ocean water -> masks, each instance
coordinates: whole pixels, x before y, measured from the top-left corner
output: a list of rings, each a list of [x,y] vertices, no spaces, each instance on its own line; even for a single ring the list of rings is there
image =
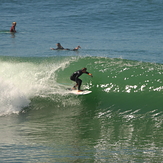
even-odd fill
[[[8,0],[0,0],[0,7],[0,104],[0,162],[77,162],[101,163],[108,162],[162,162],[163,158],[163,51],[163,4],[162,0],[113,0],[115,1],[105,0],[98,1],[72,0],[55,1],[49,0],[45,1],[33,0],[28,1]],[[78,96],[69,93],[66,89],[72,87],[74,83],[69,78],[73,72],[87,66],[88,72],[93,73],[93,78],[85,74],[80,77],[83,81],[82,85],[82,89],[92,90],[91,94]],[[72,49],[79,45],[82,47],[79,51],[58,51],[50,50],[51,47],[55,48],[59,41],[63,47]],[[9,32],[13,20],[17,22],[16,28],[17,32],[13,34]]]

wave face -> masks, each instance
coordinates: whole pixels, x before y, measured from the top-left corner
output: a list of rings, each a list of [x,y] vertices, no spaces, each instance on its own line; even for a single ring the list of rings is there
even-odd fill
[[[21,112],[24,108],[28,107],[37,109],[46,106],[50,102],[57,105],[55,107],[66,107],[74,105],[81,108],[84,102],[89,106],[93,103],[93,107],[106,109],[111,107],[117,110],[136,110],[138,109],[143,112],[157,109],[161,111],[163,103],[161,99],[163,91],[162,80],[162,73],[163,65],[159,64],[142,62],[120,59],[114,59],[102,57],[91,57],[59,57],[37,58],[25,58],[3,57],[0,58],[0,82],[1,106],[0,113],[1,115]],[[87,95],[87,100],[82,100],[85,96],[75,96],[69,93],[66,89],[72,87],[74,83],[69,78],[72,73],[77,70],[83,67],[87,67],[88,71],[93,74],[93,78],[84,74],[80,77],[83,81],[82,88],[92,90],[91,94]]]

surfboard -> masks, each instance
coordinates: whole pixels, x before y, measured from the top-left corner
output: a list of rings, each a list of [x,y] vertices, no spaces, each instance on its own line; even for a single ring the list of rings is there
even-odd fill
[[[0,31],[0,33],[4,34],[7,33],[12,33],[9,31]]]
[[[78,92],[78,90],[67,89],[71,92],[70,93],[78,95],[85,95],[91,93],[93,91],[85,90],[84,90],[80,92]]]

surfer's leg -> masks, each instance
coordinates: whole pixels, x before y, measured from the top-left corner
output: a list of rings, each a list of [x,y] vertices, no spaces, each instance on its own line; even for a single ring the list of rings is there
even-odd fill
[[[75,84],[77,85],[73,86],[72,90],[73,88],[75,90],[78,85],[76,80],[74,80],[76,79],[71,76],[70,79],[71,80],[77,83]]]
[[[82,83],[82,80],[80,79],[78,79],[77,81],[78,87],[78,89],[79,91]]]
[[[74,85],[72,89],[77,89],[75,88],[79,85],[76,83],[75,87]]]

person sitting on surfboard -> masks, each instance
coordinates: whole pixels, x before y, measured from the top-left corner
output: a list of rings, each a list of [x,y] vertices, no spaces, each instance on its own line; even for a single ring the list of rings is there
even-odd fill
[[[82,68],[82,69],[77,71],[73,73],[70,77],[71,80],[76,82],[76,85],[71,89],[76,89],[77,85],[78,87],[78,92],[83,91],[81,90],[80,89],[82,83],[82,80],[78,78],[84,73],[85,73],[92,77],[93,77],[92,74],[86,71],[88,69],[86,68]]]
[[[56,44],[57,48],[56,49],[54,48],[49,48],[52,50],[69,50],[71,49],[66,48],[66,49],[62,47],[60,43],[58,43]],[[75,48],[71,50],[75,51],[76,51],[80,48],[82,47],[78,46]]]
[[[16,32],[15,28],[16,26],[16,22],[13,22],[12,24],[12,28],[11,26],[10,32]]]

